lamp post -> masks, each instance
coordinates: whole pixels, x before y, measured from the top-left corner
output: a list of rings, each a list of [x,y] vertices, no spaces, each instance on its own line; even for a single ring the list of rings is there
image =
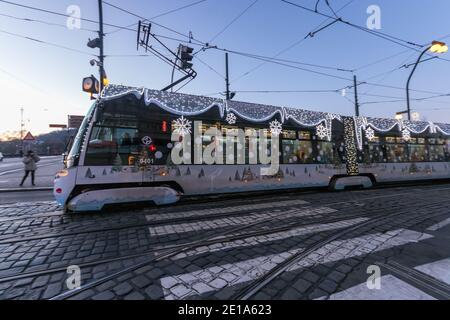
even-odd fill
[[[414,73],[424,54],[428,51],[432,52],[433,53],[444,53],[448,51],[448,47],[445,43],[437,41],[433,41],[431,45],[427,46],[425,50],[421,52],[421,53],[414,66],[413,69],[408,78],[406,87],[407,101],[407,108],[408,120],[411,120],[410,97],[409,94],[409,87],[410,81]]]

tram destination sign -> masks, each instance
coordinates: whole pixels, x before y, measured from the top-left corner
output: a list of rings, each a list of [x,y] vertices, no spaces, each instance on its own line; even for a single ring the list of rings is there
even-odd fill
[[[68,115],[68,128],[77,129],[79,129],[83,120],[84,120],[84,116],[70,115]]]

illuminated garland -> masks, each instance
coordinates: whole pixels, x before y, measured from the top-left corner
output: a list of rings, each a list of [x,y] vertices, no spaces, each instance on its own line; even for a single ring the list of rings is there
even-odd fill
[[[341,116],[329,113],[311,111],[292,108],[233,101],[226,101],[221,99],[155,90],[117,85],[108,85],[101,94],[100,100],[106,101],[120,98],[130,94],[134,95],[140,100],[143,96],[146,105],[154,104],[160,108],[174,114],[187,117],[200,115],[213,108],[217,108],[222,118],[231,114],[251,122],[268,122],[278,115],[282,125],[290,119],[302,127],[314,127],[322,133],[326,133],[325,139],[331,141],[332,126],[333,120],[343,121]],[[368,128],[384,133],[391,131],[396,127],[400,133],[406,128],[411,134],[418,134],[426,132],[435,133],[439,132],[450,137],[450,125],[437,123],[416,121],[405,121],[390,119],[356,117],[353,118],[358,149],[362,149],[363,139],[363,129],[367,132]],[[235,121],[231,115],[226,121],[231,124],[228,120]],[[321,124],[325,129],[319,128]]]
[[[355,120],[349,117],[343,117],[344,127],[344,137],[346,148],[346,158],[347,174],[351,176],[359,175],[359,168],[357,158],[357,149],[355,143],[355,128],[354,124]]]

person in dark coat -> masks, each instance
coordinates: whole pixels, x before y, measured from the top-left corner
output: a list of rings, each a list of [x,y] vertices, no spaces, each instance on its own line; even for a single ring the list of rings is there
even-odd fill
[[[22,160],[24,164],[25,174],[21,182],[20,186],[24,186],[23,185],[26,179],[29,175],[31,172],[31,175],[32,185],[35,186],[35,172],[37,168],[37,164],[40,160],[40,159],[31,149],[27,154]]]

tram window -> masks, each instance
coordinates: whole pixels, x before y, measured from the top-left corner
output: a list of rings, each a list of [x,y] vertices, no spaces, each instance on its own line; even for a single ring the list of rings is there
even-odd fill
[[[237,136],[239,128],[235,126],[222,126],[222,134],[226,136],[227,135]]]
[[[137,120],[135,116],[128,116],[113,114],[103,114],[101,118],[97,123],[97,125],[106,126],[127,127],[137,128]]]
[[[407,150],[405,145],[395,144],[388,144],[387,146],[386,144],[387,154],[387,158],[388,162],[405,162],[407,159]]]
[[[311,133],[307,131],[300,131],[298,132],[299,138],[299,139],[304,140],[311,140]]]
[[[316,159],[318,163],[328,164],[333,163],[333,147],[331,142],[322,141],[318,141],[317,144],[317,151],[318,155],[317,155]]]
[[[270,138],[272,135],[270,131],[271,130],[265,129],[259,129],[262,130],[262,134],[266,137]]]
[[[444,152],[445,154],[445,161],[450,161],[450,139],[447,139]]]
[[[409,147],[409,155],[410,159],[409,160],[413,162],[423,162],[428,160],[428,157],[426,147],[425,145],[411,144],[407,147]]]
[[[85,165],[128,165],[128,158],[131,154],[138,153],[139,146],[137,129],[129,128],[94,126],[88,145],[85,162]]]
[[[442,145],[429,145],[429,149],[430,161],[446,161],[446,151]],[[447,153],[448,155],[448,150]]]
[[[386,143],[396,143],[396,138],[394,137],[386,137],[385,139]]]
[[[206,132],[210,129],[217,129],[217,134],[221,135],[223,130],[221,132],[218,124],[203,124],[202,125],[199,129],[199,131],[203,133],[202,139],[202,152],[204,152],[206,148],[214,142],[215,136],[213,135],[206,134]],[[222,163],[226,163],[226,159],[225,140],[221,137],[219,137],[219,141],[218,142],[220,148],[221,146],[223,156]],[[217,149],[210,155],[214,157],[217,150]],[[216,159],[216,164],[220,164],[219,159]],[[199,143],[199,141],[195,141],[194,143]]]
[[[419,138],[417,139],[419,144],[425,144],[426,143],[426,139],[424,138]]]
[[[282,138],[287,139],[295,140],[296,138],[296,132],[292,130],[283,130],[282,134]]]
[[[384,153],[383,146],[379,144],[374,144],[370,143],[369,146],[369,154],[370,162],[373,163],[383,163],[385,154]]]
[[[299,163],[304,164],[309,163],[313,163],[313,150],[311,141],[291,140],[285,140],[282,145],[283,149],[283,164],[292,164]]]

